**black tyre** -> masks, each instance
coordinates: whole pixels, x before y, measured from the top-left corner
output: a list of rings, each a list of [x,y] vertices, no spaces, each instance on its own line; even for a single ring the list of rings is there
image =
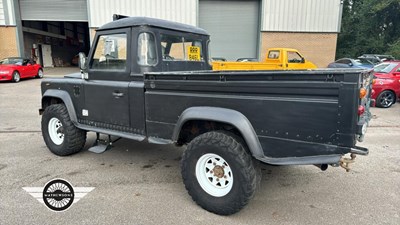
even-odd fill
[[[74,126],[74,125],[70,119],[66,106],[63,104],[55,104],[47,107],[43,113],[41,125],[42,129],[42,134],[45,142],[50,151],[55,154],[61,156],[65,156],[73,154],[79,152],[83,148],[86,141],[86,131],[80,129]]]
[[[16,83],[18,83],[21,79],[20,75],[18,71],[14,71],[12,75],[12,81]]]
[[[37,74],[36,77],[39,78],[43,78],[44,74],[42,69],[39,69]]]
[[[243,208],[254,195],[260,179],[257,179],[261,176],[260,170],[240,138],[232,134],[220,130],[215,132],[209,132],[201,135],[192,140],[183,154],[181,162],[181,170],[183,181],[188,192],[194,201],[203,208],[211,212],[222,215],[229,215],[237,212]]]
[[[376,106],[382,108],[388,108],[393,105],[396,101],[396,97],[394,93],[392,91],[386,90],[379,94],[378,98],[377,96]]]

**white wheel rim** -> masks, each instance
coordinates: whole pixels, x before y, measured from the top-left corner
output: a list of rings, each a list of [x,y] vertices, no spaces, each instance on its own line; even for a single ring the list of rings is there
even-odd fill
[[[39,77],[43,77],[43,72],[44,71],[40,70],[38,72]]]
[[[196,164],[196,176],[197,180],[204,191],[211,195],[215,197],[221,197],[227,195],[231,191],[233,184],[233,174],[231,168],[227,162],[223,158],[218,155],[210,153],[207,153],[198,160]]]
[[[63,126],[60,120],[56,118],[51,118],[48,124],[48,129],[49,135],[53,143],[57,145],[61,145],[63,143],[64,137]]]

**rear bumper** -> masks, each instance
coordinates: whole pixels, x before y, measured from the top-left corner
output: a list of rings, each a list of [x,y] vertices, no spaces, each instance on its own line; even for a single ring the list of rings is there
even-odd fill
[[[368,149],[363,147],[356,146],[352,148],[351,147],[350,153],[353,153],[359,155],[367,155],[369,154],[369,150]]]

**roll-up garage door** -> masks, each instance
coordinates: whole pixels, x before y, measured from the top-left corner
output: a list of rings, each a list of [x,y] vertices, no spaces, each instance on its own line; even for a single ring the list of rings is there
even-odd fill
[[[87,4],[87,0],[20,0],[21,20],[45,21],[88,21]]]
[[[223,57],[231,61],[240,58],[257,58],[257,52],[259,29],[259,1],[250,0],[244,1],[232,0],[234,1],[220,0],[199,0],[199,26],[209,32],[211,36],[211,41],[210,48],[212,57]]]

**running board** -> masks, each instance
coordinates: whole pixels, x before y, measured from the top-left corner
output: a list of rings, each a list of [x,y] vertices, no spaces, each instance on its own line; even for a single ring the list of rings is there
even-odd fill
[[[113,147],[113,143],[121,139],[120,137],[114,140],[111,139],[111,135],[108,135],[108,140],[104,140],[100,139],[100,134],[96,132],[96,140],[92,147],[89,148],[88,151],[99,154],[111,149]]]

